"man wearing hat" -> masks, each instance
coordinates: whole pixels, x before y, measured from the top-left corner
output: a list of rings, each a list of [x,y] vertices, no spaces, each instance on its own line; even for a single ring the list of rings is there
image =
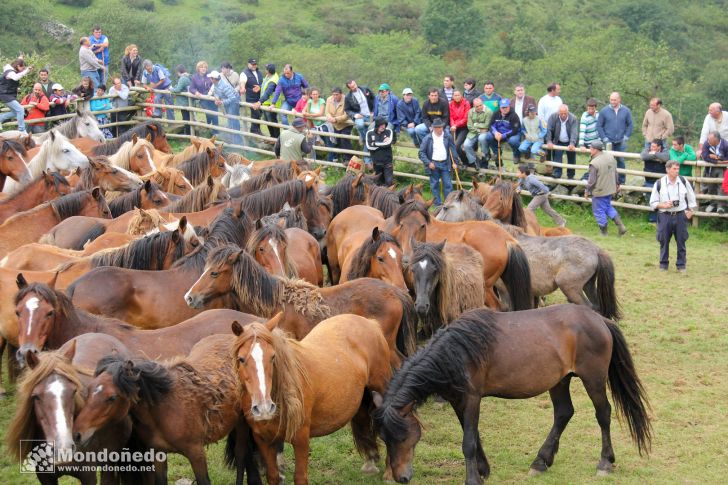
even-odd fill
[[[63,86],[58,83],[54,83],[51,88],[51,95],[49,99],[51,106],[47,116],[50,117],[68,114],[67,108],[71,101],[71,97],[65,94]],[[56,126],[65,120],[56,120],[50,124]]]
[[[232,116],[232,118],[226,117],[228,128],[240,132],[240,123],[239,119],[240,109],[240,95],[227,81],[223,80],[221,75],[218,71],[214,70],[206,75],[210,78],[213,84],[213,93],[215,97],[215,104],[218,106],[222,105],[226,114]],[[242,145],[242,136],[238,133],[232,134],[232,144]]]
[[[245,101],[249,103],[256,103],[260,101],[261,97],[261,86],[263,82],[263,77],[258,69],[256,58],[249,58],[246,69],[240,74],[239,83],[239,91],[241,95],[245,94]],[[261,114],[260,109],[255,108],[251,108],[251,117],[255,119],[261,119]],[[251,126],[251,132],[261,134],[260,125],[254,122]]]
[[[591,142],[590,148],[591,156],[589,167],[589,176],[585,192],[585,198],[592,197],[592,207],[594,216],[600,229],[600,233],[604,236],[608,235],[608,223],[610,219],[617,225],[620,236],[626,233],[627,229],[622,222],[618,213],[611,203],[612,197],[619,189],[619,179],[617,171],[617,161],[612,155],[603,152],[604,144],[598,139]]]
[[[422,140],[419,151],[419,157],[425,167],[425,173],[429,175],[434,202],[436,206],[440,206],[442,202],[449,194],[452,191],[451,170],[456,169],[456,160],[454,156],[456,148],[451,136],[445,128],[445,122],[440,118],[435,118],[432,123],[432,131],[425,136]],[[440,181],[442,181],[443,194],[441,199],[440,190]]]
[[[396,113],[396,108],[399,100],[395,95],[391,93],[391,89],[390,85],[386,83],[382,83],[379,87],[377,96],[374,101],[374,110],[373,115],[375,119],[382,118],[387,122],[387,128],[393,131],[395,137],[393,143],[396,143],[396,137],[399,132],[400,128]]]
[[[304,159],[304,154],[308,154],[312,152],[314,138],[305,133],[305,121],[301,118],[295,118],[292,123],[292,126],[286,130],[282,131],[274,147],[274,152],[279,159],[290,161],[300,161]]]
[[[490,120],[489,131],[485,138],[491,151],[498,157],[499,146],[506,142],[510,145],[513,153],[514,164],[520,163],[520,153],[519,151],[521,126],[519,116],[510,108],[510,99],[506,98],[502,98],[499,102],[499,109]]]
[[[419,101],[413,96],[413,92],[411,88],[405,88],[402,93],[402,98],[397,104],[396,110],[397,116],[397,122],[400,128],[404,127],[407,131],[415,146],[419,147],[420,141],[415,129],[418,125],[422,123],[422,115]]]

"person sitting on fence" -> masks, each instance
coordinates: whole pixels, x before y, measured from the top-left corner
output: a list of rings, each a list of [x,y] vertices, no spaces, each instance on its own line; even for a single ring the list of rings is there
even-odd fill
[[[50,103],[48,97],[46,96],[40,83],[35,83],[33,87],[33,91],[22,99],[20,104],[24,106],[29,110],[25,118],[29,133],[41,133],[45,131],[45,122],[35,123],[30,123],[31,120],[45,118],[50,108]]]
[[[0,131],[2,128],[2,123],[13,117],[16,117],[18,130],[25,135],[25,113],[24,109],[17,100],[19,83],[22,78],[31,72],[32,66],[26,67],[25,62],[22,58],[18,58],[11,63],[4,66],[2,75],[0,78],[0,101],[6,105],[11,111],[0,115]]]
[[[419,102],[414,96],[411,88],[405,88],[402,93],[402,98],[398,101],[396,109],[398,125],[405,128],[415,146],[419,148],[420,140],[416,133],[416,128],[422,121],[422,114]]]
[[[274,152],[277,158],[287,161],[302,161],[305,154],[310,154],[313,150],[313,133],[307,133],[305,127],[305,121],[301,118],[295,118],[292,123],[292,127],[282,131],[274,146]]]
[[[111,98],[102,98],[106,93],[106,87],[104,84],[100,84],[96,90],[96,97],[90,101],[90,110],[93,112],[103,111],[112,109]],[[109,117],[107,113],[102,113],[95,116],[102,132],[107,139],[113,138],[113,135],[109,129],[103,126],[109,124]]]
[[[325,108],[326,124],[335,134],[351,135],[353,126],[349,122],[349,117],[345,111],[343,94],[341,88],[335,86],[332,90],[332,95],[327,99]],[[346,138],[324,137],[324,141],[329,148],[338,148],[344,150],[351,150],[351,140]],[[348,155],[329,152],[327,159],[330,162],[336,161],[337,157],[342,164]]]
[[[626,233],[627,229],[622,222],[618,213],[611,203],[613,195],[620,190],[616,159],[610,154],[603,152],[604,144],[599,140],[595,140],[590,144],[591,159],[589,165],[589,173],[587,185],[585,191],[585,198],[592,198],[592,210],[602,236],[608,236],[608,223],[610,219],[617,225],[620,237]]]
[[[171,87],[170,91],[176,94],[183,93],[187,93],[191,82],[190,76],[184,65],[181,64],[176,67],[175,71],[178,76],[178,80],[175,86]],[[190,101],[188,97],[183,95],[184,96],[175,96],[175,104],[181,106],[186,107],[190,107]],[[191,118],[190,113],[187,109],[180,109],[183,120],[188,122]],[[190,126],[186,123],[183,127],[183,134],[188,135],[190,134]]]
[[[524,139],[519,146],[519,151],[524,155],[526,159],[534,158],[542,153],[541,150],[547,130],[544,123],[537,115],[537,107],[531,104],[527,109],[527,116],[522,120],[524,135]],[[533,164],[528,165],[533,169]]]
[[[151,60],[145,59],[142,64],[144,71],[142,74],[142,84],[150,93],[154,93],[154,104],[163,104],[169,106],[173,104],[172,94],[159,92],[156,90],[167,90],[171,86],[172,82],[162,65],[154,65]],[[174,119],[174,113],[171,107],[166,107],[166,117],[169,121]],[[161,118],[162,107],[154,107],[153,117]]]
[[[300,98],[297,102],[293,109],[295,111],[302,114],[304,110],[308,103],[310,96],[311,89],[307,87],[307,89],[303,91]]]
[[[716,130],[709,133],[707,137],[707,142],[703,145],[702,158],[705,162],[714,165],[704,168],[703,177],[710,178],[723,178],[725,168],[728,164],[728,141],[722,138],[720,132]],[[703,188],[703,194],[714,195],[726,195],[722,190],[720,182],[716,183],[704,183]],[[720,213],[726,212],[726,201],[710,201],[705,210],[707,212],[713,212],[714,210]]]
[[[355,80],[349,79],[346,84],[349,92],[345,97],[345,110],[354,124],[358,132],[361,144],[365,148],[365,139],[367,128],[371,121],[374,105],[374,94],[367,86],[359,86]],[[368,165],[370,162],[369,158],[365,156],[365,161]]]
[[[379,86],[378,95],[375,97],[373,115],[374,118],[384,118],[387,122],[388,128],[392,130],[394,137],[393,143],[396,143],[397,138],[400,128],[399,122],[397,118],[396,109],[399,100],[395,95],[391,93],[391,86],[387,83],[383,83]]]
[[[197,98],[204,96],[210,96],[213,88],[211,79],[207,77],[208,65],[206,61],[199,61],[196,65],[196,71],[190,79],[190,84],[188,89],[191,94]],[[217,112],[218,108],[213,100],[205,99],[199,99],[199,105],[204,110]],[[205,112],[206,123],[216,126],[219,124],[218,116],[211,113]],[[216,135],[217,131],[213,129],[212,133]]]
[[[463,82],[463,97],[473,106],[474,99],[479,97],[482,93],[476,88],[477,82],[474,78],[466,78]]]
[[[239,118],[240,112],[240,94],[226,81],[221,78],[221,74],[214,70],[207,75],[211,80],[213,84],[213,90],[215,98],[215,105],[224,107],[224,112],[230,117],[227,117],[227,127],[237,132],[231,135],[232,144],[243,145],[243,140],[240,134],[240,122]]]
[[[93,86],[93,80],[87,76],[82,78],[79,85],[72,89],[72,93],[76,95],[80,99],[84,101],[88,101],[94,96],[95,92]]]
[[[550,206],[549,199],[549,188],[539,180],[535,175],[531,173],[531,168],[525,164],[519,164],[518,169],[517,178],[519,179],[517,191],[520,195],[521,190],[525,189],[531,194],[532,199],[527,208],[535,213],[536,209],[540,207],[546,212],[559,227],[565,227],[566,223],[565,219],[556,211]]]
[[[663,139],[654,139],[648,148],[643,149],[640,156],[644,163],[644,171],[652,173],[665,174],[665,165],[669,158],[669,154],[667,150],[663,145]],[[652,188],[657,178],[647,176],[643,185],[646,188]],[[648,220],[651,224],[657,222],[657,215],[653,212],[648,213]]]
[[[486,107],[481,99],[476,97],[473,101],[472,109],[468,113],[468,119],[467,123],[468,131],[467,138],[463,144],[463,148],[470,166],[478,168],[488,168],[489,152],[487,145],[487,141],[488,127],[493,113]],[[484,157],[478,158],[476,152],[479,145]]]
[[[77,96],[66,93],[62,85],[56,82],[52,87],[52,92],[48,102],[52,105],[48,113],[48,117],[62,116],[68,114],[68,107],[71,101],[77,98]],[[60,119],[51,122],[51,126],[56,126],[64,122],[66,120]]]
[[[515,112],[511,110],[509,98],[502,98],[499,103],[500,107],[497,113],[494,114],[490,121],[489,130],[486,137],[488,145],[499,161],[499,166],[503,166],[500,160],[501,155],[500,151],[502,143],[506,142],[511,147],[513,155],[513,160],[516,164],[520,163],[520,154],[519,150],[521,125],[520,120]]]
[[[480,96],[480,98],[483,102],[486,108],[490,109],[494,113],[498,112],[500,105],[500,100],[504,98],[495,91],[494,82],[490,80],[486,80],[483,86],[483,92]]]
[[[678,161],[680,165],[680,170],[679,175],[684,176],[692,176],[693,166],[684,162],[695,161],[698,159],[692,145],[685,144],[685,140],[683,136],[677,136],[673,138],[672,147],[669,152],[669,159]]]
[[[416,126],[416,135],[419,140],[423,140],[426,135],[430,133],[432,124],[434,120],[439,118],[443,122],[448,123],[450,119],[449,109],[449,105],[446,99],[441,98],[437,88],[431,88],[428,93],[428,99],[424,101],[421,108],[422,118],[422,123]],[[446,131],[450,130],[446,125]]]
[[[578,134],[579,124],[575,116],[569,112],[569,106],[563,103],[553,115],[547,120],[547,131],[545,139],[546,144],[549,150],[553,150],[553,162],[561,164],[563,160],[564,150],[554,150],[554,145],[567,148],[567,165],[576,165],[576,155],[575,148],[578,142]],[[561,166],[555,166],[552,173],[554,178],[561,178],[563,170]],[[572,181],[576,173],[574,169],[569,168],[567,171],[567,178]]]
[[[440,206],[442,200],[446,199],[452,190],[451,171],[456,169],[455,146],[449,131],[445,129],[445,124],[443,120],[435,118],[432,123],[432,131],[423,138],[419,150],[418,155],[425,167],[425,173],[430,177],[430,184],[435,206]],[[441,199],[440,190],[441,181],[443,194]]]
[[[457,149],[457,153],[461,163],[467,163],[467,157],[462,146],[466,139],[469,131],[467,126],[468,118],[468,114],[471,109],[470,103],[462,97],[462,93],[459,89],[455,89],[452,94],[452,98],[449,104],[450,120],[450,130]]]
[[[130,91],[128,86],[122,82],[121,78],[117,76],[113,78],[112,84],[107,93],[112,96],[111,100],[113,108],[124,108],[129,106],[129,99]],[[126,121],[130,119],[133,114],[133,111],[125,111],[123,112],[118,112],[110,113],[110,118],[113,123]],[[129,129],[127,126],[120,126],[116,125],[111,130],[115,137]]]
[[[377,175],[377,184],[387,187],[393,185],[393,160],[392,145],[394,138],[394,134],[392,129],[388,127],[388,121],[383,117],[377,117],[373,125],[366,134],[366,146],[370,153],[375,174]]]

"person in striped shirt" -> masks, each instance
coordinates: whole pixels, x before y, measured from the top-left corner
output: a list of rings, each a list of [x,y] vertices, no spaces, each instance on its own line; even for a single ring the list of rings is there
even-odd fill
[[[597,125],[598,113],[596,109],[597,102],[594,98],[590,98],[587,102],[587,110],[582,114],[580,119],[579,140],[579,146],[589,148],[591,141],[598,139]]]

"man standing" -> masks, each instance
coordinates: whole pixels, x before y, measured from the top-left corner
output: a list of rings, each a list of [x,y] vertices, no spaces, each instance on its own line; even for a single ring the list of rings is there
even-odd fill
[[[448,104],[452,99],[454,91],[454,87],[453,87],[455,79],[453,75],[445,75],[443,82],[443,87],[439,91],[439,95],[441,99],[447,99]]]
[[[94,91],[100,83],[102,84],[99,72],[105,70],[103,60],[99,60],[91,49],[91,43],[88,37],[82,37],[79,42],[80,46],[79,51],[80,72],[81,78],[88,77],[92,80],[92,87]]]
[[[275,105],[281,96],[283,96],[283,102],[281,106],[282,110],[292,111],[302,96],[303,90],[309,88],[309,84],[302,75],[293,71],[291,64],[285,64],[283,71],[283,76],[278,80],[271,103]],[[287,115],[281,114],[281,123],[285,125],[289,124]]]
[[[673,138],[672,147],[669,152],[669,160],[675,160],[679,162],[680,166],[680,170],[679,175],[684,176],[692,176],[693,166],[685,163],[687,161],[696,161],[697,159],[696,153],[691,145],[685,144],[684,136],[677,136]]]
[[[537,103],[533,97],[526,95],[524,85],[519,83],[514,87],[514,96],[511,100],[511,106],[522,122],[524,118],[528,116],[528,109],[530,105],[536,106]]]
[[[722,110],[722,107],[720,103],[713,103],[709,105],[708,111],[708,115],[706,115],[702,128],[697,152],[702,153],[709,133],[713,131],[718,131],[723,139],[728,139],[728,112]]]
[[[608,223],[610,219],[617,225],[620,237],[626,233],[627,229],[622,222],[618,213],[611,203],[612,196],[619,191],[619,183],[617,169],[617,162],[612,155],[603,152],[603,143],[599,140],[595,140],[590,144],[591,160],[589,166],[589,175],[585,193],[586,198],[592,197],[592,210],[602,236],[608,235]]]
[[[569,112],[569,108],[567,104],[563,104],[558,108],[558,112],[551,115],[548,121],[545,141],[549,150],[553,150],[555,145],[565,147],[567,147],[567,163],[570,165],[575,165],[576,159],[576,154],[575,150],[578,140],[578,123],[575,116]],[[562,163],[564,150],[554,150],[553,153],[553,161],[556,163]],[[562,174],[562,167],[558,166],[553,168],[553,178],[560,178]],[[567,169],[567,178],[570,180],[574,179],[575,169]]]
[[[2,129],[2,123],[15,116],[17,120],[17,127],[20,132],[25,135],[25,111],[17,99],[20,80],[32,71],[32,66],[26,67],[25,62],[22,58],[18,58],[10,64],[6,64],[3,68],[2,78],[0,76],[0,101],[4,103],[11,111],[0,115],[0,129]]]
[[[621,96],[617,91],[610,94],[609,106],[605,106],[599,113],[597,124],[597,129],[599,137],[604,144],[611,143],[613,151],[625,151],[627,147],[627,143],[633,131],[633,122],[631,111],[625,106],[621,105]],[[621,169],[625,168],[624,157],[617,157],[617,166]],[[619,174],[619,183],[624,184],[625,178],[625,174]]]
[[[704,168],[703,177],[710,178],[723,178],[725,167],[728,166],[728,141],[723,139],[719,131],[713,131],[708,134],[707,141],[703,146],[702,155],[702,160],[715,166]],[[722,192],[721,183],[704,183],[703,193],[711,195],[727,195]],[[726,212],[725,202],[721,201],[717,201],[714,206],[712,202],[705,208],[706,212],[712,212],[717,209],[718,214]]]
[[[102,84],[106,84],[106,76],[108,71],[109,59],[109,42],[107,37],[102,34],[102,30],[100,26],[93,26],[92,36],[89,38],[91,45],[91,49],[99,61],[103,62],[104,69],[98,69],[99,83]]]
[[[241,95],[245,95],[245,102],[256,104],[261,100],[261,86],[263,81],[263,77],[260,72],[257,66],[257,60],[251,57],[248,61],[246,69],[239,75],[239,91]],[[257,120],[261,118],[261,109],[253,107],[251,109],[251,117]],[[261,134],[260,125],[254,122],[251,126],[251,133]]]
[[[592,141],[598,139],[599,137],[597,129],[597,125],[598,113],[596,112],[597,102],[594,98],[590,98],[587,102],[587,110],[581,115],[579,129],[579,146],[589,148]]]
[[[413,92],[411,88],[405,88],[402,93],[402,98],[397,104],[397,109],[396,107],[398,125],[405,128],[416,147],[420,146],[420,140],[416,133],[416,127],[422,123],[422,115],[419,101],[413,96]]]
[[[354,124],[359,134],[360,140],[363,147],[365,146],[365,139],[367,127],[371,121],[374,107],[374,95],[370,89],[365,86],[359,87],[354,79],[349,79],[346,84],[349,92],[345,97],[345,110]],[[366,157],[365,161],[368,165],[369,161]]]
[[[234,71],[232,64],[228,61],[221,62],[220,71],[222,78],[230,84],[234,89],[239,90],[240,86],[240,75]],[[241,95],[242,95],[244,91],[241,91]]]
[[[667,139],[673,134],[674,130],[673,119],[671,113],[662,107],[662,100],[659,98],[652,98],[649,103],[649,108],[645,114],[642,125],[642,133],[645,140],[645,148],[649,148],[650,144],[655,140],[661,140],[664,147],[667,147]]]
[[[49,72],[47,68],[42,68],[38,74],[38,83],[40,83],[42,88],[45,95],[50,99],[50,97],[53,92],[52,87],[55,83],[49,79]]]
[[[107,93],[112,97],[112,103],[114,108],[120,108],[129,106],[129,97],[130,91],[128,86],[118,77],[113,78],[113,84]],[[115,113],[111,113],[111,118],[112,122],[125,121],[129,118],[129,112],[117,112]],[[120,133],[126,130],[127,128],[123,126],[113,126],[113,132],[115,137],[118,137]],[[186,112],[187,114],[187,120],[189,120],[189,111],[182,110],[183,118]],[[189,126],[185,126],[185,134],[189,134]],[[187,102],[187,98],[183,99]]]
[[[373,114],[374,118],[384,118],[387,122],[387,126],[395,135],[393,143],[396,142],[396,134],[399,133],[400,127],[396,112],[396,108],[399,100],[396,96],[391,93],[391,87],[386,83],[382,83],[379,87],[379,92],[374,102],[374,109]]]
[[[33,87],[33,91],[22,99],[21,105],[28,107],[28,113],[26,117],[26,121],[29,127],[29,132],[35,134],[44,132],[45,125],[43,122],[39,123],[29,123],[30,120],[44,118],[50,109],[49,99],[45,94],[40,83],[35,83]]]
[[[671,160],[666,163],[667,175],[660,179],[653,186],[650,199],[650,205],[653,210],[658,211],[657,220],[657,239],[660,244],[660,259],[659,263],[661,271],[667,271],[669,264],[669,247],[670,239],[674,236],[678,247],[676,267],[678,272],[686,273],[686,242],[689,236],[687,225],[687,221],[692,218],[693,211],[697,206],[696,197],[690,182],[679,175],[679,162]]]
[[[142,64],[143,68],[142,79],[142,85],[150,92],[155,93],[154,100],[155,104],[162,104],[170,106],[173,104],[172,94],[155,92],[155,90],[167,90],[171,86],[172,82],[159,65],[154,65],[149,59],[145,59]],[[168,120],[174,119],[174,113],[171,107],[166,107],[166,116]],[[161,108],[155,107],[153,113],[153,117],[161,117]]]
[[[366,133],[366,145],[371,155],[374,171],[377,176],[377,183],[386,187],[392,186],[393,180],[393,163],[392,146],[394,135],[393,130],[389,127],[386,119],[379,117],[375,119],[373,127]]]
[[[488,80],[484,82],[483,90],[483,94],[480,95],[480,98],[483,102],[486,108],[490,109],[492,113],[497,113],[499,109],[499,103],[502,97],[497,93],[496,93],[493,81]]]
[[[298,117],[293,120],[291,127],[283,131],[276,142],[274,148],[274,152],[278,158],[288,161],[302,161],[304,158],[304,154],[308,154],[312,152],[313,148],[313,139],[304,133],[306,121]]]
[[[514,163],[520,163],[520,150],[519,152],[521,126],[520,121],[516,113],[511,110],[510,99],[504,98],[499,101],[500,107],[498,112],[494,114],[490,121],[489,131],[486,137],[488,145],[497,158],[499,155],[499,149],[504,142],[508,143],[512,150]]]
[[[240,94],[226,81],[221,79],[221,74],[214,70],[206,76],[212,80],[215,100],[215,104],[218,106],[222,105],[226,114],[233,117],[227,117],[227,124],[229,128],[236,131],[232,136],[232,144],[243,145],[242,137],[239,133],[240,129],[240,122],[239,118],[240,112]]]
[[[341,88],[335,86],[332,90],[332,95],[326,100],[325,113],[327,123],[331,124],[334,133],[339,134],[350,135],[352,130],[352,126],[349,122],[349,118],[344,109],[344,99]],[[324,140],[327,146],[331,148],[336,147],[345,150],[351,150],[351,141],[346,138],[336,138],[323,136]],[[328,162],[333,162],[337,157],[342,160],[345,156],[330,151],[327,158]]]
[[[547,94],[540,98],[538,105],[538,117],[545,122],[548,122],[551,116],[558,111],[558,108],[564,103],[560,97],[561,87],[559,83],[552,83],[547,88]]]
[[[649,148],[645,148],[641,153],[640,156],[644,163],[643,171],[658,174],[666,174],[665,164],[669,159],[669,154],[661,139],[654,139]],[[656,178],[646,177],[643,187],[647,188],[651,188],[655,185]],[[648,221],[654,224],[657,220],[657,216],[654,212],[648,213]]]
[[[435,206],[440,206],[442,202],[449,194],[452,190],[451,171],[456,169],[456,162],[454,157],[455,147],[453,141],[445,127],[445,123],[439,117],[432,121],[432,132],[427,134],[422,140],[418,154],[420,159],[425,167],[425,173],[429,175],[431,188]],[[440,182],[442,181],[443,194],[441,199],[440,190]]]
[[[428,93],[428,98],[423,104],[421,109],[422,113],[422,123],[416,126],[416,135],[419,140],[423,140],[426,135],[430,132],[430,128],[435,118],[439,118],[442,122],[449,122],[450,115],[448,102],[439,96],[439,91],[435,88],[431,88]]]
[[[463,151],[465,152],[469,165],[478,168],[488,168],[488,159],[484,156],[488,154],[487,137],[491,117],[493,113],[485,107],[482,100],[476,97],[473,101],[473,107],[468,113],[467,127],[468,131],[467,137],[463,145]],[[480,147],[484,157],[479,161],[476,154],[477,143]]]
[[[273,106],[280,108],[282,101],[280,100],[274,106],[270,99],[274,93],[280,76],[276,73],[276,66],[271,63],[265,65],[266,75],[261,86],[261,97],[254,107],[255,109],[259,109],[261,105],[266,106]],[[267,111],[262,111],[262,118],[270,122],[276,123],[278,120],[277,113],[265,110]],[[268,126],[268,130],[271,137],[278,138],[280,131],[278,127]]]

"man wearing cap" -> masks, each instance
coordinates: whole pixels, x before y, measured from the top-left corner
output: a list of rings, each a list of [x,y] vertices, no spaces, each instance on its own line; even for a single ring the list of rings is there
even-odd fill
[[[174,102],[170,93],[163,93],[153,91],[155,90],[167,90],[171,86],[172,82],[165,74],[163,70],[158,65],[154,65],[151,60],[146,59],[142,62],[143,70],[141,82],[146,89],[151,92],[155,92],[155,103],[167,105],[173,105]],[[174,119],[174,111],[170,108],[166,108],[166,117],[170,120]],[[161,117],[161,108],[155,107],[153,113],[153,117]]]
[[[612,155],[603,152],[604,144],[599,140],[594,140],[590,146],[591,159],[589,166],[589,174],[585,194],[586,199],[592,197],[592,210],[602,236],[608,235],[608,223],[610,219],[617,225],[620,237],[626,233],[627,229],[622,222],[618,213],[611,203],[612,197],[619,189],[619,179],[617,171],[617,161]]]
[[[275,144],[274,149],[276,156],[280,159],[288,161],[302,161],[305,154],[311,153],[313,149],[313,138],[304,133],[306,121],[301,118],[295,118],[292,123],[291,127],[281,132],[281,134]]]
[[[488,145],[497,158],[500,145],[506,142],[510,145],[513,155],[514,163],[520,163],[520,153],[518,149],[520,144],[520,134],[521,126],[520,121],[516,113],[510,108],[510,99],[506,98],[502,98],[499,102],[499,109],[490,120],[489,131],[486,136]]]
[[[294,72],[291,64],[285,64],[283,70],[283,76],[279,78],[278,83],[275,89],[271,103],[275,105],[281,96],[283,97],[283,102],[280,109],[292,111],[302,96],[303,90],[309,88],[309,83],[301,74]],[[288,115],[281,115],[281,123],[285,125],[289,124]]]
[[[415,146],[419,147],[420,141],[415,129],[422,121],[422,115],[419,101],[413,96],[413,92],[411,88],[405,88],[402,93],[402,98],[397,104],[396,108],[398,125],[406,129]]]
[[[468,133],[467,137],[463,145],[463,149],[466,155],[469,165],[479,168],[488,168],[488,160],[484,159],[478,160],[476,153],[476,144],[480,146],[483,154],[488,154],[487,139],[488,127],[493,113],[485,107],[483,102],[480,98],[476,97],[473,101],[472,109],[468,113],[468,122],[467,120]]]
[[[431,188],[435,205],[440,206],[442,202],[449,194],[452,191],[451,170],[456,169],[456,160],[454,156],[456,148],[443,120],[439,118],[435,118],[432,123],[432,132],[427,134],[422,140],[418,154],[420,159],[425,167],[425,173],[429,175]],[[443,192],[442,199],[440,193],[440,184],[441,180]]]
[[[40,83],[35,83],[32,92],[24,97],[21,101],[21,105],[27,107],[28,111],[26,118],[25,117],[26,122],[32,120],[46,117],[46,113],[50,110],[49,100],[45,94]],[[45,125],[42,121],[41,123],[27,123],[29,127],[29,133],[42,133],[45,129]]]
[[[391,87],[386,83],[382,83],[379,87],[379,92],[374,102],[374,109],[373,114],[374,118],[384,118],[387,122],[387,127],[394,132],[394,137],[393,143],[396,143],[396,137],[399,132],[400,128],[396,113],[396,108],[399,100],[395,95],[391,93]]]
[[[258,102],[254,104],[254,109],[259,109],[261,105],[266,106],[274,106],[279,109],[283,100],[279,100],[276,104],[272,103],[270,99],[274,93],[280,76],[276,73],[276,68],[275,64],[270,63],[265,65],[266,75],[261,86],[261,96]],[[262,118],[270,122],[276,123],[278,120],[277,113],[265,110],[261,112]],[[280,133],[279,127],[268,126],[268,130],[271,137],[278,137]]]
[[[227,81],[223,80],[221,75],[218,71],[214,70],[206,76],[212,80],[215,103],[218,106],[222,105],[226,114],[233,117],[226,117],[228,127],[236,132],[240,132],[240,123],[239,119],[240,107],[240,95]],[[242,145],[242,136],[238,133],[232,134],[232,144]]]
[[[543,144],[547,129],[543,121],[538,118],[536,104],[531,104],[527,109],[527,116],[523,118],[522,122],[524,134],[524,138],[519,147],[519,151],[528,158],[532,157],[535,158],[539,153]],[[533,164],[529,167],[533,168]]]
[[[239,90],[241,95],[245,94],[245,101],[249,103],[257,103],[261,98],[261,87],[263,78],[257,66],[257,60],[253,58],[249,58],[246,69],[240,74],[239,81]],[[259,108],[251,108],[251,117],[257,119],[261,119],[261,112]],[[251,126],[251,133],[261,134],[260,125],[254,122]]]
[[[51,86],[52,92],[49,101],[52,105],[48,113],[48,117],[58,116],[68,114],[67,108],[71,100],[71,96],[65,94],[63,86],[58,83],[56,83]],[[60,124],[64,122],[64,120],[57,120],[50,123],[53,126]]]
[[[553,161],[556,163],[562,163],[564,150],[554,150],[554,146],[563,146],[567,147],[567,163],[574,166],[576,162],[576,155],[575,148],[578,142],[578,122],[575,116],[569,112],[569,106],[563,103],[558,109],[557,113],[552,114],[547,123],[547,131],[545,140],[549,150],[553,150]],[[562,174],[562,167],[558,166],[553,169],[552,174],[554,178],[560,178]],[[567,178],[570,180],[574,179],[575,169],[567,169]]]
[[[394,133],[392,129],[388,127],[388,121],[382,117],[376,118],[372,128],[369,129],[366,135],[366,145],[371,155],[374,171],[378,178],[377,183],[386,187],[392,186],[393,180],[393,167],[392,144],[394,140]]]

